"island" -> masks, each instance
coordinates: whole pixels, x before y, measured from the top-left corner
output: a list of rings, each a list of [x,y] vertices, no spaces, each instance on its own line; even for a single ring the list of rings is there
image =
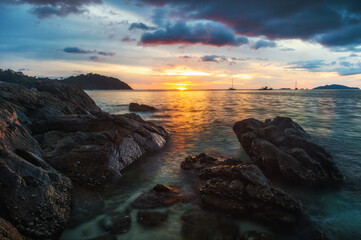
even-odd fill
[[[317,90],[359,90],[359,88],[355,87],[350,87],[343,85],[335,84],[330,85],[320,86],[312,89]]]
[[[123,82],[116,78],[105,76],[98,74],[89,73],[87,74],[83,74],[75,76],[72,76],[61,81],[64,83],[71,84],[75,86],[84,90],[132,90],[132,89],[127,83]]]

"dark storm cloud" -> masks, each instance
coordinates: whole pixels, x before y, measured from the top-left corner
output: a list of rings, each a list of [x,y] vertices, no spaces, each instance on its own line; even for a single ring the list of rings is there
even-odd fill
[[[277,46],[276,42],[273,41],[259,40],[257,41],[253,44],[252,43],[251,48],[255,49],[257,50],[261,48],[265,48],[269,47],[273,48]]]
[[[79,54],[86,54],[95,53],[95,50],[91,51],[92,50],[86,50],[76,47],[67,47],[62,50],[66,53]]]
[[[188,25],[183,22],[179,21],[173,24],[168,24],[164,29],[160,29],[152,33],[148,32],[142,34],[140,43],[144,45],[157,45],[162,44],[166,45],[179,44],[194,44],[198,43],[206,45],[223,46],[227,45],[232,46],[238,46],[248,43],[248,38],[244,37],[237,37],[232,30],[225,28],[224,25],[217,23],[213,23]]]
[[[49,17],[54,16],[64,17],[70,14],[82,14],[86,11],[83,6],[93,4],[100,4],[103,2],[100,0],[75,0],[77,1],[71,0],[5,0],[5,3],[16,4],[31,4],[33,7],[31,12],[40,18],[45,18]]]
[[[128,29],[131,30],[139,29],[142,30],[146,31],[151,30],[155,30],[158,28],[154,27],[152,27],[145,25],[147,24],[141,23],[132,23]]]
[[[227,60],[227,58],[223,56],[213,55],[206,55],[202,57],[201,56],[201,60],[205,62],[215,62],[217,63],[222,62],[226,62]]]
[[[361,50],[355,47],[355,45],[361,44],[361,2],[358,0],[347,0],[343,1],[335,0],[296,0],[292,1],[276,0],[271,1],[267,0],[255,0],[249,1],[227,0],[222,1],[216,0],[139,0],[143,2],[166,9],[171,9],[173,16],[178,16],[182,19],[197,20],[209,20],[222,23],[233,29],[237,34],[256,37],[263,36],[270,40],[281,39],[296,39],[316,41],[328,47],[345,47],[335,49],[339,51],[356,51]]]

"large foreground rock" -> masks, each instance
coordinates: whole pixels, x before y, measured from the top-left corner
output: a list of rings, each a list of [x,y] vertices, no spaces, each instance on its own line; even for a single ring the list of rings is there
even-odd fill
[[[13,225],[4,219],[0,218],[0,239],[3,240],[21,240],[25,239],[23,237]]]
[[[100,190],[105,186],[117,183],[121,176],[120,171],[147,153],[158,151],[164,146],[169,133],[164,129],[149,122],[145,121],[135,114],[117,115],[112,115],[102,112],[96,112],[91,115],[52,116],[40,121],[33,121],[31,128],[34,134],[38,135],[37,137],[43,149],[45,159],[56,169],[60,171],[77,183],[85,187]]]
[[[331,155],[320,146],[314,143],[312,139],[307,132],[290,118],[281,117],[277,117],[272,121],[270,120],[263,122],[251,118],[235,123],[233,129],[236,134],[239,141],[254,163],[268,176],[277,176],[288,182],[305,185],[314,186],[323,186],[343,181],[343,176],[333,161]]]
[[[71,200],[70,193],[72,185],[70,180],[50,167],[47,163],[33,154],[28,152],[19,152],[20,155],[29,159],[29,161],[10,151],[5,146],[0,146],[0,194],[1,216],[9,221],[22,233],[27,236],[37,239],[53,238],[59,235],[64,228],[68,220],[70,212],[70,204]]]
[[[194,157],[188,157],[181,165],[184,170],[195,170],[204,183],[199,189],[200,197],[203,203],[208,206],[222,210],[240,217],[248,217],[265,222],[274,226],[280,225],[285,226],[293,226],[298,222],[301,211],[301,204],[279,188],[273,186],[256,165],[244,165],[235,159],[231,159],[220,161],[203,153]]]

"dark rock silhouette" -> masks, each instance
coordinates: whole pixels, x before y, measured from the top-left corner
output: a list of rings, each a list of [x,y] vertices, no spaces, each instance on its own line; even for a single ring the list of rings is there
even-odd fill
[[[312,139],[307,132],[290,118],[281,117],[277,117],[273,120],[267,120],[263,122],[253,119],[248,119],[235,123],[233,129],[236,134],[239,141],[254,163],[268,176],[277,176],[290,183],[312,186],[322,186],[342,182],[344,177],[333,161],[332,156],[320,146],[314,143]]]
[[[157,109],[151,106],[146,105],[142,104],[134,103],[130,103],[129,107],[129,111],[136,112],[148,112],[157,111]]]
[[[77,76],[73,76],[60,81],[64,83],[70,84],[75,86],[81,89],[88,90],[132,90],[132,88],[127,84],[123,82],[116,78],[104,76],[99,74],[87,73],[89,74],[82,74]]]

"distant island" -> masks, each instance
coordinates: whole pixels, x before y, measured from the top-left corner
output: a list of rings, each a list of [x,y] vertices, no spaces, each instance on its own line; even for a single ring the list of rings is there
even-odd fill
[[[104,76],[97,74],[90,73],[86,74],[82,74],[77,76],[73,76],[60,81],[69,84],[71,84],[80,88],[84,90],[132,90],[132,88],[127,84],[123,82],[116,78]]]
[[[324,90],[328,89],[333,90],[331,89],[346,90],[359,90],[359,88],[355,87],[350,87],[342,85],[337,84],[334,84],[330,85],[320,86],[312,89],[317,90]]]
[[[84,90],[132,90],[132,88],[127,84],[123,82],[116,78],[91,73],[78,75],[79,76],[72,76],[63,80],[56,80],[48,78],[42,78],[30,76],[26,75],[21,72],[17,72],[9,69],[6,70],[0,69],[0,81],[13,83],[22,85],[28,87],[33,87],[37,81],[47,81],[49,80],[54,81],[58,81],[63,83],[70,84]]]

